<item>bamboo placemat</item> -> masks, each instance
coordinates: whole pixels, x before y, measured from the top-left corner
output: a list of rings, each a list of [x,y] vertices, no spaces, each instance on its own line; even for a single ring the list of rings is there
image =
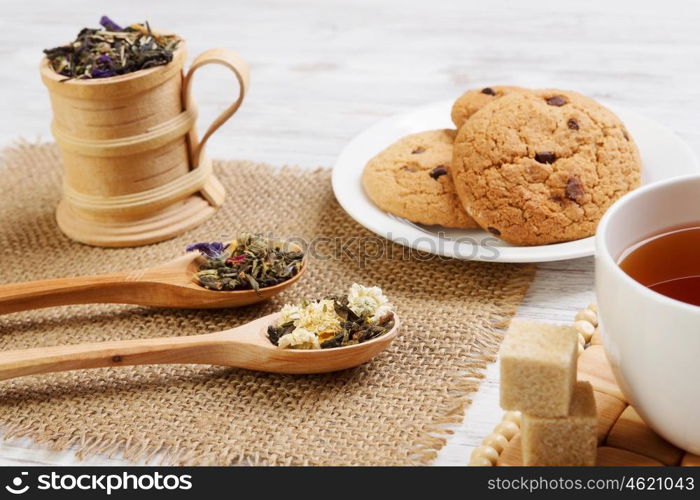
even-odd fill
[[[578,379],[589,381],[593,387],[598,417],[597,437],[598,441],[597,466],[700,466],[700,457],[682,450],[665,440],[646,425],[633,407],[629,404],[619,388],[605,354],[597,321],[596,305],[592,304],[588,309],[578,312],[575,325],[579,332]],[[487,450],[493,455],[490,459],[482,455],[482,450],[476,450],[471,459],[474,465],[523,466],[519,429],[520,421],[518,412],[508,412],[504,415],[503,422],[496,426],[493,433],[485,438],[485,445],[495,451]]]
[[[57,230],[53,214],[60,190],[59,158],[55,146],[23,144],[4,151],[1,169],[4,191],[0,201],[0,247],[2,254],[2,283],[139,268],[168,260],[181,253],[186,244],[247,230],[271,233],[281,237],[300,236],[317,244],[307,274],[296,286],[268,303],[236,310],[180,311],[117,305],[74,306],[0,316],[0,350],[83,342],[206,333],[228,328],[276,310],[285,302],[344,290],[354,282],[381,286],[393,301],[403,323],[402,333],[389,349],[367,365],[338,373],[313,376],[286,376],[199,365],[109,368],[38,376],[0,382],[0,426],[6,438],[25,436],[53,449],[77,448],[80,457],[100,453],[121,455],[134,462],[156,457],[171,464],[425,464],[434,459],[452,425],[460,422],[488,362],[493,360],[502,337],[499,327],[509,320],[533,276],[534,267],[405,257],[403,247],[383,242],[352,221],[341,209],[332,194],[329,170],[278,169],[248,162],[217,162],[217,174],[228,190],[228,199],[220,211],[202,226],[174,240],[138,249],[98,249],[69,241]],[[362,263],[361,255],[383,253]]]

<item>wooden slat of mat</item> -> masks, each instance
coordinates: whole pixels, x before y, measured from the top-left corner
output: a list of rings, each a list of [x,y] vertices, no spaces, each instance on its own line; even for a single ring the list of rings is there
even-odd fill
[[[578,360],[578,380],[588,380],[598,392],[602,392],[624,401],[625,399],[615,380],[612,370],[607,360],[603,347],[598,345],[594,345],[585,349]]]
[[[516,434],[500,455],[497,462],[497,466],[522,466],[523,464],[520,434]]]
[[[597,438],[599,447],[605,442],[609,432],[627,406],[627,403],[617,398],[596,390],[594,390],[594,395],[598,416]]]
[[[612,447],[603,446],[598,448],[598,452],[596,462],[596,466],[662,466],[662,463],[651,458],[628,451]]]
[[[678,465],[684,453],[683,451],[665,440],[647,426],[632,406],[627,406],[610,431],[606,440],[606,445],[612,447],[623,449],[641,454],[657,460],[665,465]]]

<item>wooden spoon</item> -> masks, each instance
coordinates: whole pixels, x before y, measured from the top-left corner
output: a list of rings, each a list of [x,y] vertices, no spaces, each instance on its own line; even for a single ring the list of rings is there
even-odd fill
[[[253,290],[229,291],[211,291],[197,284],[193,276],[198,269],[201,256],[195,252],[194,251],[162,265],[135,271],[92,276],[55,279],[4,285],[0,286],[0,314],[63,305],[97,303],[118,303],[171,308],[219,308],[238,307],[264,301],[281,292],[295,283],[305,271],[307,266],[305,258],[300,270],[293,278],[274,286],[262,288],[257,292]]]
[[[151,364],[213,364],[261,371],[294,374],[307,374],[331,372],[353,367],[366,362],[388,347],[398,333],[399,321],[395,314],[395,326],[384,335],[363,343],[339,348],[304,350],[282,349],[272,344],[267,337],[267,327],[276,321],[278,312],[235,328],[210,334],[179,337],[115,341],[87,344],[38,348],[0,352],[0,380],[36,374],[88,368]]]

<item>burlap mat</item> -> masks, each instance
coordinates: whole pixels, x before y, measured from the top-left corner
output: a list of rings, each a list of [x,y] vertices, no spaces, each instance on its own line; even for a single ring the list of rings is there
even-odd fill
[[[444,444],[450,425],[459,422],[487,363],[493,359],[502,336],[497,327],[513,313],[533,276],[532,267],[404,257],[402,247],[386,244],[391,255],[361,263],[357,258],[359,245],[354,239],[341,258],[310,261],[309,273],[294,287],[271,302],[238,310],[180,311],[117,305],[72,306],[0,316],[0,350],[94,341],[197,334],[229,328],[275,310],[285,302],[344,290],[354,282],[381,286],[394,303],[403,323],[402,333],[389,349],[364,366],[338,373],[315,376],[286,376],[199,365],[110,368],[45,375],[0,382],[0,426],[6,438],[26,436],[53,449],[76,448],[79,455],[120,454],[133,462],[155,459],[171,464],[428,464]],[[53,214],[60,188],[59,160],[55,146],[22,144],[4,152],[1,170],[0,222],[1,282],[8,282],[108,272],[149,266],[181,255],[185,244],[247,229],[281,236],[330,237],[346,243],[350,238],[369,238],[376,249],[381,241],[346,216],[333,197],[328,170],[273,169],[268,166],[243,162],[218,162],[217,170],[229,193],[225,207],[201,227],[169,242],[133,249],[99,249],[71,242],[57,230]],[[327,254],[334,241],[321,244]]]

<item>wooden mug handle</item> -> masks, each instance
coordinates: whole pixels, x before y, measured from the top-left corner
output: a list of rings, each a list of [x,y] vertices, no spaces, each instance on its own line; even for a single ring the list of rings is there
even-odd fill
[[[193,166],[198,166],[206,143],[210,136],[236,112],[242,103],[248,89],[250,79],[248,63],[234,52],[230,50],[221,48],[215,48],[206,51],[197,56],[184,78],[183,86],[185,107],[189,109],[193,104],[191,93],[191,87],[194,74],[198,68],[208,64],[219,64],[225,66],[235,74],[240,86],[238,99],[219,115],[209,127],[197,145],[195,134],[190,134],[190,144]]]

